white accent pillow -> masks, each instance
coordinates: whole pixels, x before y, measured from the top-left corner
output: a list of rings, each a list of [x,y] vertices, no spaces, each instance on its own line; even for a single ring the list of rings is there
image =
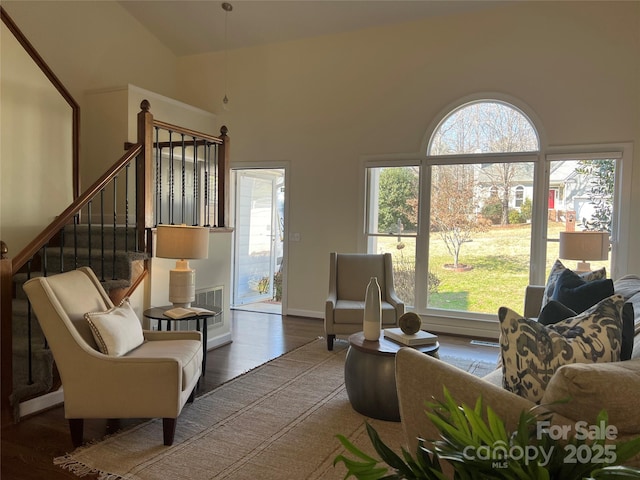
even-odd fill
[[[90,326],[95,340],[101,353],[111,356],[119,357],[127,353],[140,345],[144,342],[144,338],[141,324],[137,316],[131,306],[127,297],[119,305],[104,312],[91,312],[84,315]]]

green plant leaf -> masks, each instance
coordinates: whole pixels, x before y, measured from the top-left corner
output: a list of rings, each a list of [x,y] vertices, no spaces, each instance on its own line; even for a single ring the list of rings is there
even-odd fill
[[[495,439],[490,429],[482,418],[482,413],[475,409],[471,409],[463,405],[463,410],[468,423],[474,433],[473,437],[475,441],[474,443],[477,444],[481,441],[488,445],[494,443]]]
[[[625,462],[636,455],[640,453],[640,436],[630,440],[623,442],[616,443],[616,463],[620,464]]]
[[[411,471],[399,456],[384,443],[380,438],[376,430],[367,421],[365,423],[369,437],[376,451],[387,464],[401,473],[405,475],[408,473],[411,474]]]
[[[487,419],[491,432],[493,436],[496,440],[501,440],[507,443],[509,438],[503,421],[499,418],[495,411],[489,406],[487,406]]]
[[[368,455],[361,450],[350,442],[345,436],[339,434],[335,436],[345,448],[348,451],[354,455],[368,462],[376,463],[379,461]]]
[[[628,480],[636,479],[640,479],[640,470],[633,468],[622,466],[608,466],[591,471],[591,477],[585,480],[615,480],[630,479]]]

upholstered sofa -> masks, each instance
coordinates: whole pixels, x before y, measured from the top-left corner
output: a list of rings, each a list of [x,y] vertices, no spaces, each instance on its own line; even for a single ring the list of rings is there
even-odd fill
[[[607,410],[609,423],[618,429],[618,439],[634,438],[640,435],[640,415],[638,411],[640,392],[640,276],[630,275],[613,282],[615,293],[621,295],[626,303],[632,304],[634,308],[634,346],[631,359],[624,361],[589,364],[578,363],[561,366],[553,373],[540,402],[553,413],[551,421],[555,424],[574,428],[577,421],[582,420],[594,426],[596,416],[602,408]],[[500,367],[483,378],[479,378],[448,364],[410,348],[402,348],[396,356],[396,375],[401,419],[407,445],[411,451],[415,451],[418,437],[428,440],[438,439],[438,432],[425,415],[425,401],[443,398],[443,386],[447,387],[455,400],[472,406],[479,396],[504,420],[508,429],[514,430],[521,411],[531,409],[536,403],[503,388],[503,372]],[[525,316],[533,317],[539,313],[544,291],[544,286],[529,286],[526,291]],[[640,467],[640,457],[636,456],[629,464]]]

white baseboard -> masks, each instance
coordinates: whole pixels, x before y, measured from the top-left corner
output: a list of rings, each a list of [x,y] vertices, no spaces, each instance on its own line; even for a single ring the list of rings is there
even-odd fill
[[[497,340],[499,337],[498,321],[492,322],[478,320],[458,319],[453,322],[437,317],[430,317],[422,315],[422,321],[423,329],[437,333],[446,334],[459,335],[469,337],[478,337]]]
[[[286,315],[297,316],[303,317],[312,318],[324,319],[324,312],[296,309],[287,309]]]
[[[19,414],[20,418],[30,415],[61,404],[64,402],[64,396],[62,386],[57,391],[46,394],[20,403],[19,408]]]
[[[211,338],[207,338],[207,350],[209,350],[228,344],[232,342],[232,336],[231,332]]]

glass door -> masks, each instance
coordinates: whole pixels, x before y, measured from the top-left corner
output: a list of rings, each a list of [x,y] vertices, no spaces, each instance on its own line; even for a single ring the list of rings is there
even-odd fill
[[[275,281],[282,259],[282,250],[281,213],[279,195],[284,177],[281,170],[273,170],[247,169],[249,170],[236,170],[235,227],[235,251],[233,305],[238,306],[273,300],[277,295]]]

